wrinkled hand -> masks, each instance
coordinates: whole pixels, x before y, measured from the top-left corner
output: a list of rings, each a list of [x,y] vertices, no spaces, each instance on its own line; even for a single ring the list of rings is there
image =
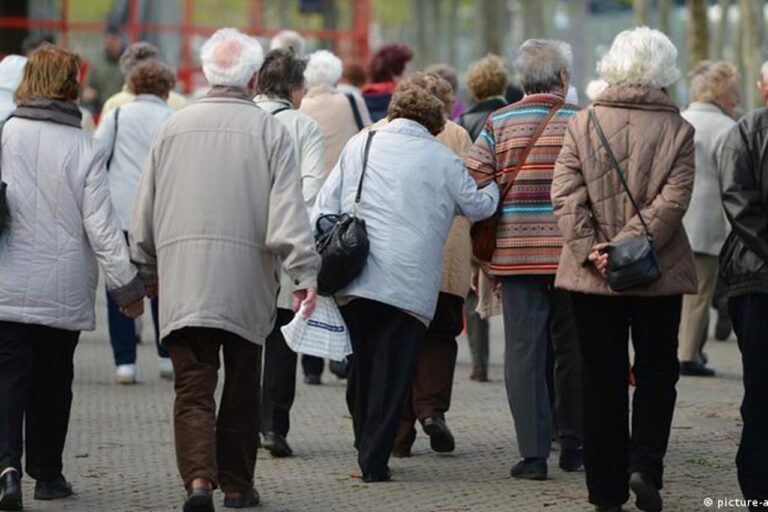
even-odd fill
[[[293,292],[294,298],[293,310],[296,314],[303,306],[304,310],[303,318],[307,319],[311,317],[315,309],[317,300],[317,289],[313,287],[302,290],[297,290]]]
[[[608,254],[603,252],[604,247],[605,248],[606,244],[602,243],[593,246],[592,251],[589,255],[588,259],[597,269],[604,278],[607,274],[608,258]]]
[[[139,300],[128,306],[121,308],[121,313],[126,316],[133,319],[137,318],[144,313],[144,303],[143,299]]]
[[[145,286],[145,296],[149,299],[153,299],[157,298],[158,294],[158,286],[156,285],[147,285],[149,286]]]

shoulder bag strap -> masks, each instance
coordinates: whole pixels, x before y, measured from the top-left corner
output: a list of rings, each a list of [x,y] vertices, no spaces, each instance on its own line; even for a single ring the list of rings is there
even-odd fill
[[[355,199],[355,209],[360,205],[361,199],[363,183],[368,161],[370,149],[373,137],[375,136],[376,132],[375,130],[370,130],[367,135],[364,151],[361,174]]]
[[[114,139],[110,153],[110,154],[106,163],[107,172],[110,169],[114,154],[117,143],[118,129],[118,123],[120,111],[121,107],[117,107],[115,111],[115,120]]]
[[[612,165],[618,175],[619,179],[635,210],[643,226],[646,233],[649,237],[652,237],[648,227],[642,215],[639,207],[629,188],[617,158],[616,157],[598,120],[595,110],[590,107],[589,112],[590,118],[594,125],[604,147],[607,152]]]
[[[512,175],[499,198],[499,211],[502,207],[502,204],[514,184],[514,178],[519,172],[525,163],[533,148],[547,126],[551,120],[564,104],[562,101],[557,101],[550,109],[547,115],[542,122],[536,129],[532,135],[528,144],[519,156]]]
[[[0,164],[2,160],[2,137],[3,129],[7,121],[8,120],[0,122]],[[0,182],[2,182],[2,175],[1,164],[0,167]]]
[[[352,109],[353,114],[358,130],[363,130],[364,125],[355,97],[350,93],[344,93],[348,100]]]
[[[270,112],[270,115],[276,116],[279,112],[280,113],[284,111],[291,110],[293,109],[290,107],[282,107]]]

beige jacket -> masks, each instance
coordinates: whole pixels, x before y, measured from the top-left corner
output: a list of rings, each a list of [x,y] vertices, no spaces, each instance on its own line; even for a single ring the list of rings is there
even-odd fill
[[[330,86],[316,86],[308,89],[299,110],[314,119],[322,131],[325,150],[324,167],[326,175],[332,170],[338,160],[344,146],[351,137],[359,132],[348,96]],[[372,123],[367,108],[361,98],[355,98],[364,126],[368,126]]]
[[[472,273],[472,249],[470,235],[470,223],[464,216],[456,216],[446,241],[443,264],[443,274],[440,291],[465,298],[469,291]],[[467,131],[453,121],[447,120],[444,130],[436,137],[463,160],[472,146],[472,142]],[[373,124],[370,129],[377,129],[387,125],[389,121],[385,118]]]
[[[622,167],[631,190],[653,235],[662,272],[662,278],[649,285],[626,291],[621,295],[642,296],[658,296],[697,293],[697,280],[693,256],[682,222],[691,198],[694,178],[694,129],[681,116],[677,108],[661,89],[613,86],[608,88],[595,103],[596,113],[611,146]],[[552,200],[559,227],[568,245],[563,252],[556,278],[556,287],[578,292],[603,295],[614,295],[603,278],[587,258],[594,244],[608,240],[619,241],[643,233],[643,228],[589,119],[589,112],[585,110],[577,114],[569,124],[563,147],[557,162],[552,187]]]
[[[224,329],[260,345],[273,328],[281,265],[299,290],[315,286],[321,259],[315,251],[291,136],[281,122],[259,108],[241,91],[234,89],[214,89],[209,97],[189,105],[172,116],[158,132],[144,170],[133,210],[131,252],[147,284],[159,278],[161,338],[180,328],[192,326]]]

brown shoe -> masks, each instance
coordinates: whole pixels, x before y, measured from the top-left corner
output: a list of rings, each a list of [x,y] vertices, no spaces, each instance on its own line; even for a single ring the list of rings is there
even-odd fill
[[[229,508],[234,508],[238,509],[243,508],[249,508],[258,506],[260,501],[260,497],[258,492],[255,488],[250,491],[225,494],[224,503],[224,507]]]
[[[470,375],[470,379],[475,381],[482,382],[488,382],[487,368],[484,368],[479,365],[473,365],[472,371]]]

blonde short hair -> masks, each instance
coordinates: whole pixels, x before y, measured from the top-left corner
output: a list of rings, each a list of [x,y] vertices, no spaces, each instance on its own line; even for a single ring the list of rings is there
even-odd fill
[[[467,85],[475,98],[480,101],[490,97],[504,95],[508,82],[508,74],[503,59],[497,55],[489,54],[484,57],[470,64],[467,79]]]
[[[690,88],[691,100],[699,102],[712,102],[722,98],[729,94],[729,82],[738,78],[738,70],[731,64],[724,61],[701,61],[690,74]]]
[[[670,86],[680,78],[681,73],[676,64],[678,50],[668,37],[661,32],[647,27],[641,27],[624,31],[617,35],[613,42],[609,51],[600,61],[598,65],[598,74],[610,85],[632,85],[645,87],[662,88]]]

